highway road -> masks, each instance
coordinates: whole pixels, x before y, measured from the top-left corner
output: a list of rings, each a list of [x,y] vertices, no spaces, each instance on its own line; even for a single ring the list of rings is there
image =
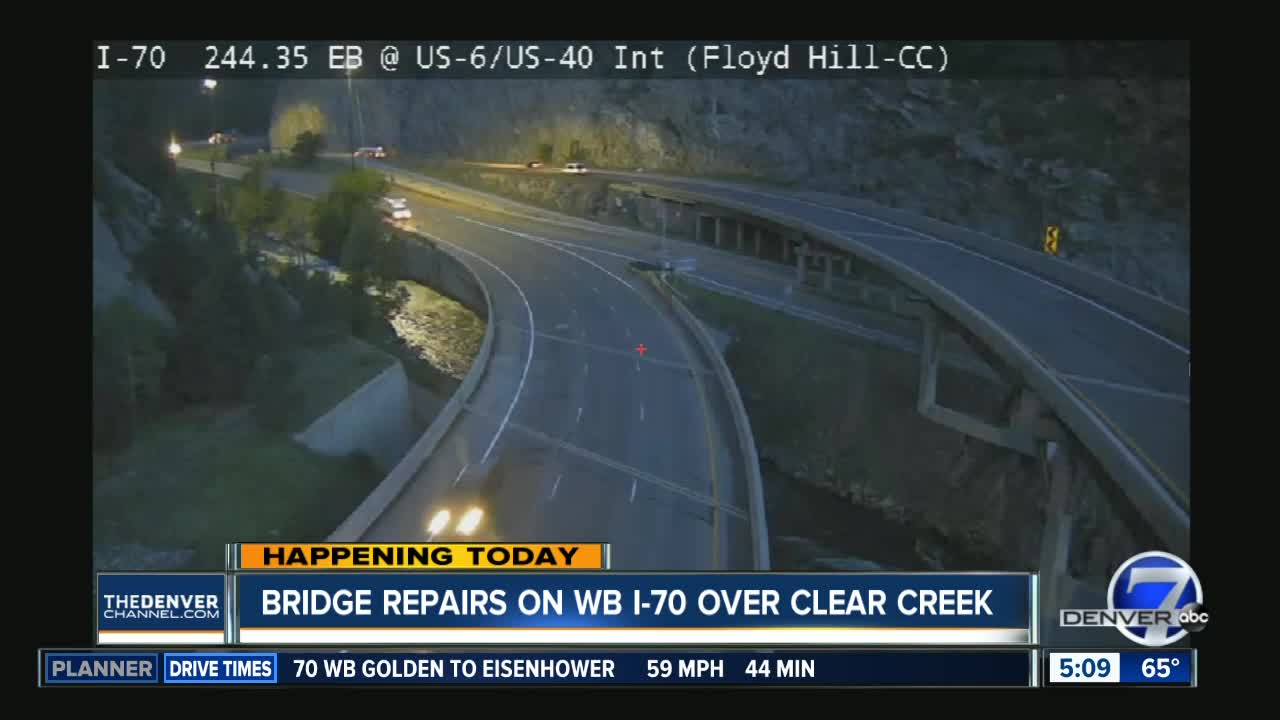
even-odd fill
[[[813,194],[643,173],[594,171],[595,175],[662,186],[699,195],[779,222],[831,234],[857,254],[898,265],[909,286],[929,285],[932,296],[944,295],[996,332],[1029,357],[1063,392],[1076,413],[1060,413],[1078,436],[1086,429],[1116,452],[1099,456],[1134,504],[1173,548],[1184,548],[1189,541],[1190,465],[1190,347],[1154,328],[1046,278],[939,237],[916,231]],[[467,238],[506,237],[486,242],[516,253],[532,251],[545,258],[548,251],[576,259],[579,272],[592,265],[620,270],[629,257],[653,258],[659,248],[642,234],[558,216],[528,207],[524,217],[496,213],[480,224],[459,218],[481,219],[473,208],[452,213],[455,220],[471,227],[451,226],[448,232]],[[791,269],[688,243],[672,242],[676,253],[698,255],[700,280],[730,292],[745,293],[760,304],[777,303],[801,316],[872,339],[886,329],[885,344],[901,343],[901,328],[885,328],[881,316],[868,315],[844,305],[789,290]],[[412,176],[400,168],[365,160],[365,165]],[[585,320],[591,334],[606,336],[606,327]],[[951,347],[962,363],[973,361],[961,348]],[[1050,396],[1049,400],[1060,412],[1064,401]],[[1132,465],[1111,463],[1118,454]],[[582,311],[581,299],[569,303]],[[1138,466],[1138,477],[1126,472]],[[424,217],[436,211],[423,207]]]
[[[496,333],[489,368],[465,410],[406,488],[361,539],[368,541],[418,541],[427,539],[426,524],[442,494],[466,490],[470,467],[491,459],[502,483],[487,512],[501,536],[529,541],[610,541],[614,569],[753,569],[745,474],[727,401],[696,342],[643,281],[627,271],[625,258],[574,250],[558,228],[401,192],[409,200],[416,226],[474,270],[490,291]],[[274,169],[270,179],[293,191],[317,196],[328,188],[329,175]],[[189,169],[206,170],[207,163],[182,161]],[[234,166],[220,162],[219,171],[235,173]]]
[[[1136,506],[1172,546],[1186,547],[1191,490],[1190,445],[1190,346],[1157,329],[1050,279],[933,234],[921,232],[846,205],[837,197],[727,182],[647,173],[593,169],[590,175],[666,188],[797,227],[828,233],[856,254],[899,265],[905,282],[923,291],[919,276],[933,286],[927,294],[949,296],[1029,355],[1054,381],[1064,386],[1083,411],[1077,415],[1059,412],[1066,420],[1086,417],[1075,425],[1094,424],[1108,441],[1130,457],[1139,477],[1114,465],[1108,468]],[[555,167],[529,171],[511,163],[474,163],[470,165],[511,172],[563,173]],[[740,275],[731,283],[742,285]],[[1080,435],[1083,427],[1071,426]]]

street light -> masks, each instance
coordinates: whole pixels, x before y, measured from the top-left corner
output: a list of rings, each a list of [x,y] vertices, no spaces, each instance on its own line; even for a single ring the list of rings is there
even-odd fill
[[[348,92],[349,104],[348,122],[349,128],[349,139],[354,147],[356,144],[354,125],[354,118],[355,110],[352,85],[352,69],[349,64],[346,70],[347,88]],[[351,167],[352,171],[356,171],[356,154],[357,150],[353,148],[351,152]]]
[[[210,144],[215,146],[211,148],[210,157],[211,172],[214,176],[215,184],[215,200],[214,213],[217,217],[220,204],[220,180],[216,170],[216,153],[217,149],[214,135],[217,131],[216,98],[215,90],[218,84],[217,79],[205,78],[202,83],[204,90],[210,97],[212,126],[210,137]]]

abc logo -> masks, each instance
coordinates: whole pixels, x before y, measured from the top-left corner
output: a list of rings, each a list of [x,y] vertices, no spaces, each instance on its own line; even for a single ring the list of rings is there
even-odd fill
[[[1181,610],[1178,616],[1178,624],[1183,628],[1191,632],[1198,632],[1204,629],[1209,619],[1209,615],[1201,603],[1192,603]]]
[[[1112,577],[1108,595],[1110,610],[1123,611],[1135,620],[1124,620],[1135,624],[1117,627],[1119,631],[1135,643],[1150,647],[1166,646],[1181,639],[1188,633],[1202,630],[1208,622],[1208,614],[1203,607],[1203,591],[1197,575],[1185,561],[1169,553],[1153,551],[1134,556],[1121,565]]]

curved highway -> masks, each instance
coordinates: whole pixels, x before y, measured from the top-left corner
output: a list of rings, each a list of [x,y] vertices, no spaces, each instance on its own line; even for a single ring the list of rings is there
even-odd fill
[[[423,227],[482,276],[493,297],[498,332],[490,371],[457,426],[395,505],[374,525],[365,539],[411,539],[420,533],[428,495],[458,478],[465,467],[494,452],[528,469],[528,481],[504,485],[502,516],[521,520],[509,532],[522,538],[613,541],[619,568],[750,568],[749,534],[740,459],[733,452],[732,419],[695,344],[625,266],[631,257],[653,258],[658,248],[642,246],[630,231],[612,231],[524,206],[530,214],[492,213],[404,192]],[[1020,373],[1094,455],[1172,552],[1185,552],[1189,542],[1190,343],[1053,279],[934,234],[906,227],[889,212],[878,218],[864,207],[841,206],[840,199],[722,182],[600,170],[596,175],[657,186],[803,231],[885,269],[977,335]],[[780,264],[773,278],[746,258],[727,259],[723,251],[693,251],[712,260],[697,273],[706,281],[822,313],[822,318],[857,328],[857,310],[830,307],[813,298],[778,296],[788,269]],[[325,176],[275,171],[289,189],[322,192]],[[363,161],[400,179],[443,184],[385,163]],[[633,349],[642,341],[648,349],[642,358]]]
[[[1103,299],[1095,299],[1068,282],[978,251],[937,232],[926,232],[905,226],[896,210],[875,211],[838,197],[751,186],[737,183],[632,172],[593,170],[592,175],[673,191],[712,207],[725,208],[800,230],[886,270],[978,336],[1018,372],[1101,463],[1149,527],[1173,552],[1185,552],[1189,545],[1191,476],[1190,461],[1190,332],[1175,334],[1151,319],[1138,317]],[[1189,329],[1189,312],[1114,282],[1103,280],[1107,296],[1130,299]],[[560,173],[554,168],[532,171],[502,163],[470,163],[500,171]],[[383,163],[368,164],[402,176],[423,177]]]
[[[626,258],[580,251],[561,229],[403,192],[406,196],[423,240],[451,253],[474,271],[490,292],[495,337],[488,368],[464,410],[407,486],[359,539],[366,541],[426,541],[426,524],[443,496],[479,481],[466,471],[489,461],[503,480],[487,511],[501,537],[525,540],[611,542],[613,568],[638,570],[754,569],[745,472],[728,403],[696,341],[641,278],[628,272]],[[272,169],[269,176],[289,191],[315,196],[328,190],[331,175]],[[244,167],[219,162],[218,173],[239,176]],[[182,160],[183,168],[207,172],[208,162]]]

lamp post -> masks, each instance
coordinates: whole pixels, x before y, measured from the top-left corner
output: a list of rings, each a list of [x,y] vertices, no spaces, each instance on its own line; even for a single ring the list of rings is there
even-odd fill
[[[348,122],[349,128],[349,140],[351,143],[351,167],[352,171],[356,171],[356,143],[354,125],[354,120],[355,108],[353,95],[352,76],[352,70],[349,64],[346,70],[346,74],[349,104]]]
[[[216,98],[216,88],[218,84],[217,79],[205,78],[202,83],[204,90],[210,98],[211,110],[211,120],[212,126],[210,134],[210,142],[211,146],[210,161],[211,172],[214,176],[215,184],[215,195],[214,214],[217,218],[221,202],[220,180],[216,170],[216,153],[217,149],[214,135],[217,131]]]

